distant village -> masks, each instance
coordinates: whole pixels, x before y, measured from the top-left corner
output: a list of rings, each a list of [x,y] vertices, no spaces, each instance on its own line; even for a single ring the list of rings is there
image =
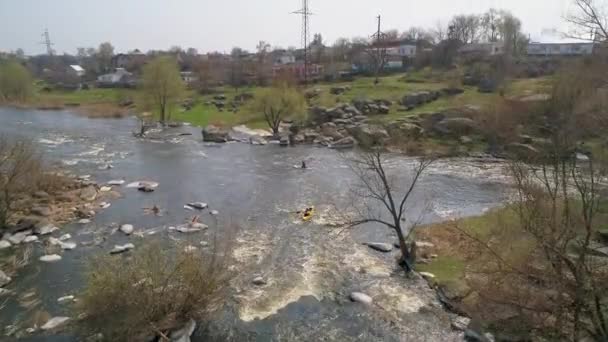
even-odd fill
[[[27,66],[36,78],[44,80],[55,88],[74,90],[93,86],[105,88],[137,88],[143,66],[154,57],[161,55],[174,56],[179,66],[183,81],[192,89],[206,89],[223,85],[241,86],[268,85],[278,77],[291,77],[297,82],[310,81],[314,82],[323,81],[327,82],[352,79],[355,75],[372,73],[380,57],[383,74],[396,73],[427,66],[449,67],[459,61],[489,59],[509,55],[532,60],[591,55],[598,49],[598,43],[563,39],[554,31],[544,31],[539,40],[533,40],[520,33],[512,43],[498,37],[484,40],[474,39],[466,31],[450,26],[451,33],[425,31],[419,28],[414,28],[400,34],[395,29],[382,35],[382,39],[368,38],[339,39],[331,46],[326,45],[321,34],[315,34],[306,51],[301,48],[271,48],[270,44],[260,40],[254,53],[236,47],[229,53],[213,52],[202,54],[193,48],[174,47],[166,51],[143,51],[135,49],[126,53],[114,54],[114,47],[108,42],[100,44],[99,48],[78,48],[76,55],[67,54],[57,55],[51,50],[46,54],[28,57],[20,50],[9,52],[0,52],[0,58],[18,58]]]

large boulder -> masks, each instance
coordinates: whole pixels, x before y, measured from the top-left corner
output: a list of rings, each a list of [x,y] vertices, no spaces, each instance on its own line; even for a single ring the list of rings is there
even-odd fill
[[[203,141],[208,142],[224,143],[230,141],[230,136],[228,131],[213,125],[209,125],[202,130]]]
[[[478,126],[474,120],[468,118],[458,117],[453,118],[447,118],[443,120],[436,124],[433,128],[436,132],[444,134],[449,134],[461,136],[464,135],[468,135],[477,131],[478,130]]]
[[[330,145],[330,148],[337,149],[344,149],[353,148],[356,144],[356,140],[352,137],[349,136],[336,141]]]
[[[402,98],[401,103],[405,106],[409,108],[416,107],[433,100],[437,98],[432,92],[426,91],[421,91],[419,92],[409,93]]]
[[[406,137],[410,139],[418,139],[423,135],[424,129],[417,125],[413,123],[396,121],[389,124],[387,128],[390,136],[395,137]]]
[[[364,125],[357,126],[352,130],[351,134],[361,143],[368,146],[375,145],[383,145],[389,138],[389,134],[384,128],[380,126],[363,124]]]
[[[365,243],[368,247],[377,251],[385,253],[391,252],[393,250],[393,246],[389,243],[369,242],[370,243]]]
[[[12,279],[10,278],[12,277],[7,276],[4,272],[0,270],[0,287],[3,287],[10,283]]]
[[[340,95],[347,91],[349,88],[350,87],[342,86],[338,86],[330,88],[330,93],[333,95]]]
[[[81,190],[80,194],[80,198],[85,201],[89,201],[90,202],[95,200],[97,196],[97,191],[95,187],[93,186],[89,186]]]
[[[45,331],[48,330],[54,330],[59,328],[66,324],[70,319],[69,317],[54,317],[49,320],[43,325],[42,324],[41,329]]]
[[[364,293],[358,292],[352,292],[349,297],[351,301],[367,305],[371,305],[373,301],[371,297]]]
[[[391,108],[385,105],[381,104],[382,105],[378,105],[378,113],[384,115],[389,114]]]

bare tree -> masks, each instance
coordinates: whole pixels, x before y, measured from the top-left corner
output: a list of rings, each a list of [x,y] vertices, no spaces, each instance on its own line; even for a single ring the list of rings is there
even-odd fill
[[[504,10],[500,12],[500,17],[501,15],[499,30],[501,39],[504,41],[506,51],[511,54],[516,55],[521,52],[518,45],[521,41],[523,36],[524,40],[526,38],[521,31],[522,24],[520,19],[519,19],[509,12]]]
[[[475,15],[459,15],[452,18],[450,22],[450,39],[455,39],[461,41],[462,43],[469,44],[476,42],[479,38],[480,30],[480,24],[481,22],[479,16]]]
[[[351,48],[351,43],[349,39],[345,38],[338,38],[332,47],[334,57],[338,60],[336,61],[342,62],[348,59],[348,54]]]
[[[30,143],[25,141],[17,141],[13,142],[3,137],[0,137],[0,231],[6,228],[14,214],[13,210],[15,201],[19,196],[26,194],[31,193],[35,187],[38,176],[41,171],[41,164],[38,156]]]
[[[381,224],[391,229],[397,234],[401,256],[400,264],[408,272],[412,270],[415,259],[414,245],[409,246],[407,241],[414,229],[404,227],[408,205],[408,201],[416,185],[426,169],[432,163],[433,159],[421,159],[416,163],[408,180],[401,179],[394,174],[390,174],[386,166],[386,156],[381,149],[376,148],[370,151],[361,154],[351,160],[350,165],[359,182],[353,189],[353,193],[356,202],[361,204],[353,204],[353,208],[356,212],[355,217],[348,220],[348,226],[353,227],[369,223]]]
[[[501,16],[498,10],[492,8],[482,15],[481,20],[481,26],[483,33],[485,39],[490,42],[497,42],[499,39],[499,30],[502,23]]]
[[[271,71],[271,67],[269,59],[269,53],[271,48],[270,44],[264,41],[259,41],[256,47],[257,53],[257,70],[256,74],[257,80],[258,85],[262,86],[267,84],[270,77]]]
[[[410,40],[416,42],[423,40],[434,41],[436,37],[433,37],[433,34],[429,32],[425,29],[421,27],[411,27],[406,31],[401,34],[400,38]]]
[[[501,227],[488,238],[482,239],[463,229],[457,228],[465,235],[477,242],[489,256],[480,256],[484,261],[483,268],[475,271],[478,275],[471,285],[484,300],[519,311],[523,320],[542,333],[563,341],[580,341],[590,337],[597,342],[608,340],[608,324],[606,294],[608,290],[608,261],[598,255],[593,242],[597,224],[599,201],[598,183],[601,173],[592,160],[581,165],[572,153],[566,153],[559,147],[535,169],[519,162],[513,162],[510,167],[518,197],[514,204],[515,222]],[[498,237],[506,232],[512,236],[502,239]],[[522,249],[522,238],[525,242],[526,249]]]
[[[605,42],[608,38],[608,14],[605,9],[595,0],[573,0],[575,5],[576,10],[568,15],[564,19],[574,26],[569,34],[569,36],[583,40]]]
[[[437,21],[434,28],[431,32],[430,35],[433,39],[431,40],[436,44],[438,44],[448,38],[448,32],[447,28],[441,21]]]
[[[400,36],[399,31],[395,29],[393,29],[385,32],[385,40],[390,42],[398,40]]]
[[[105,42],[100,44],[98,49],[96,53],[97,60],[103,71],[107,71],[111,65],[112,58],[114,55],[114,48],[110,42]]]
[[[379,84],[379,77],[388,61],[388,57],[387,48],[385,44],[385,40],[383,35],[381,32],[380,36],[382,37],[376,39],[370,44],[366,50],[365,50],[370,60],[370,62],[375,78],[375,84]]]

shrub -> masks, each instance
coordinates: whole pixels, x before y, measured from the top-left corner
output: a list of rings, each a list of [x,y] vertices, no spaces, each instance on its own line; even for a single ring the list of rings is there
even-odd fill
[[[131,258],[118,261],[119,256],[106,255],[95,257],[89,262],[85,289],[78,308],[84,316],[83,327],[103,334],[105,339],[111,341],[139,341],[151,336],[164,334],[190,319],[199,320],[215,308],[227,286],[229,278],[225,265],[226,257],[217,253],[204,254],[197,251],[182,251],[173,254],[158,243],[153,243],[134,252]],[[220,250],[216,245],[215,251]]]
[[[37,189],[37,185],[41,182],[42,168],[41,158],[36,152],[33,146],[28,141],[10,141],[4,137],[0,137],[0,229],[5,229],[13,214],[13,206],[16,199],[20,196],[30,194]]]
[[[21,102],[27,100],[32,95],[33,81],[29,71],[22,65],[16,62],[11,61],[3,63],[0,63],[0,102],[6,101],[11,102]]]

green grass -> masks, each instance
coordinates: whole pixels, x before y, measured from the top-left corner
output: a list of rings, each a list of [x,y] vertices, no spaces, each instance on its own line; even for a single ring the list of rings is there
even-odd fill
[[[455,257],[444,256],[440,256],[434,259],[433,259],[427,264],[416,264],[416,270],[420,272],[427,272],[435,275],[435,281],[441,284],[459,281],[459,280],[463,279],[466,265],[465,262]]]
[[[116,104],[121,100],[127,98],[136,98],[138,91],[133,89],[92,88],[88,90],[65,91],[61,90],[53,90],[49,92],[42,91],[41,86],[37,86],[35,91],[34,100],[36,103],[61,105],[78,103],[83,105],[88,104]]]
[[[444,72],[426,68],[419,71],[382,77],[379,84],[375,86],[373,77],[360,77],[351,82],[323,83],[310,86],[309,89],[321,89],[321,95],[312,101],[313,105],[332,107],[339,103],[349,103],[358,98],[375,99],[387,99],[394,103],[388,115],[379,115],[371,118],[372,122],[385,123],[401,118],[428,112],[436,112],[451,108],[471,105],[485,108],[504,100],[499,94],[480,94],[475,87],[464,87],[465,93],[449,97],[442,97],[436,101],[418,107],[411,111],[402,111],[399,103],[403,96],[411,92],[426,90],[439,90],[448,86],[458,79],[458,72]],[[240,124],[246,124],[254,128],[267,128],[262,114],[253,110],[251,101],[241,106],[236,114],[227,107],[222,113],[213,105],[205,104],[213,99],[213,95],[200,95],[193,91],[188,91],[183,98],[193,98],[197,104],[190,110],[174,112],[171,119],[188,122],[197,126],[212,124],[223,126],[232,126]],[[126,89],[105,89],[93,88],[89,90],[44,92],[41,88],[45,85],[40,82],[36,85],[35,105],[55,105],[78,104],[82,105],[99,104],[117,105],[121,99],[129,98],[136,100],[140,94],[140,90]],[[548,78],[513,80],[506,89],[505,97],[518,97],[536,93],[547,92],[550,83]],[[216,89],[216,93],[221,93],[227,96],[226,104],[230,103],[237,94],[247,92],[256,95],[263,88],[257,87],[246,87],[236,90],[228,86]],[[330,94],[330,87],[350,85],[351,90],[339,96]]]
[[[211,124],[222,126],[233,126],[241,124],[246,124],[253,128],[268,128],[263,118],[262,113],[257,113],[253,108],[253,101],[251,100],[240,106],[235,114],[228,105],[238,94],[247,93],[252,93],[255,97],[262,88],[256,87],[251,87],[239,88],[238,91],[231,87],[216,88],[217,94],[222,94],[226,96],[226,103],[227,107],[221,112],[212,104],[207,104],[207,102],[212,101],[215,95],[200,95],[190,90],[184,98],[190,97],[195,100],[196,105],[191,110],[175,112],[171,119],[188,122],[196,126],[205,126]]]

